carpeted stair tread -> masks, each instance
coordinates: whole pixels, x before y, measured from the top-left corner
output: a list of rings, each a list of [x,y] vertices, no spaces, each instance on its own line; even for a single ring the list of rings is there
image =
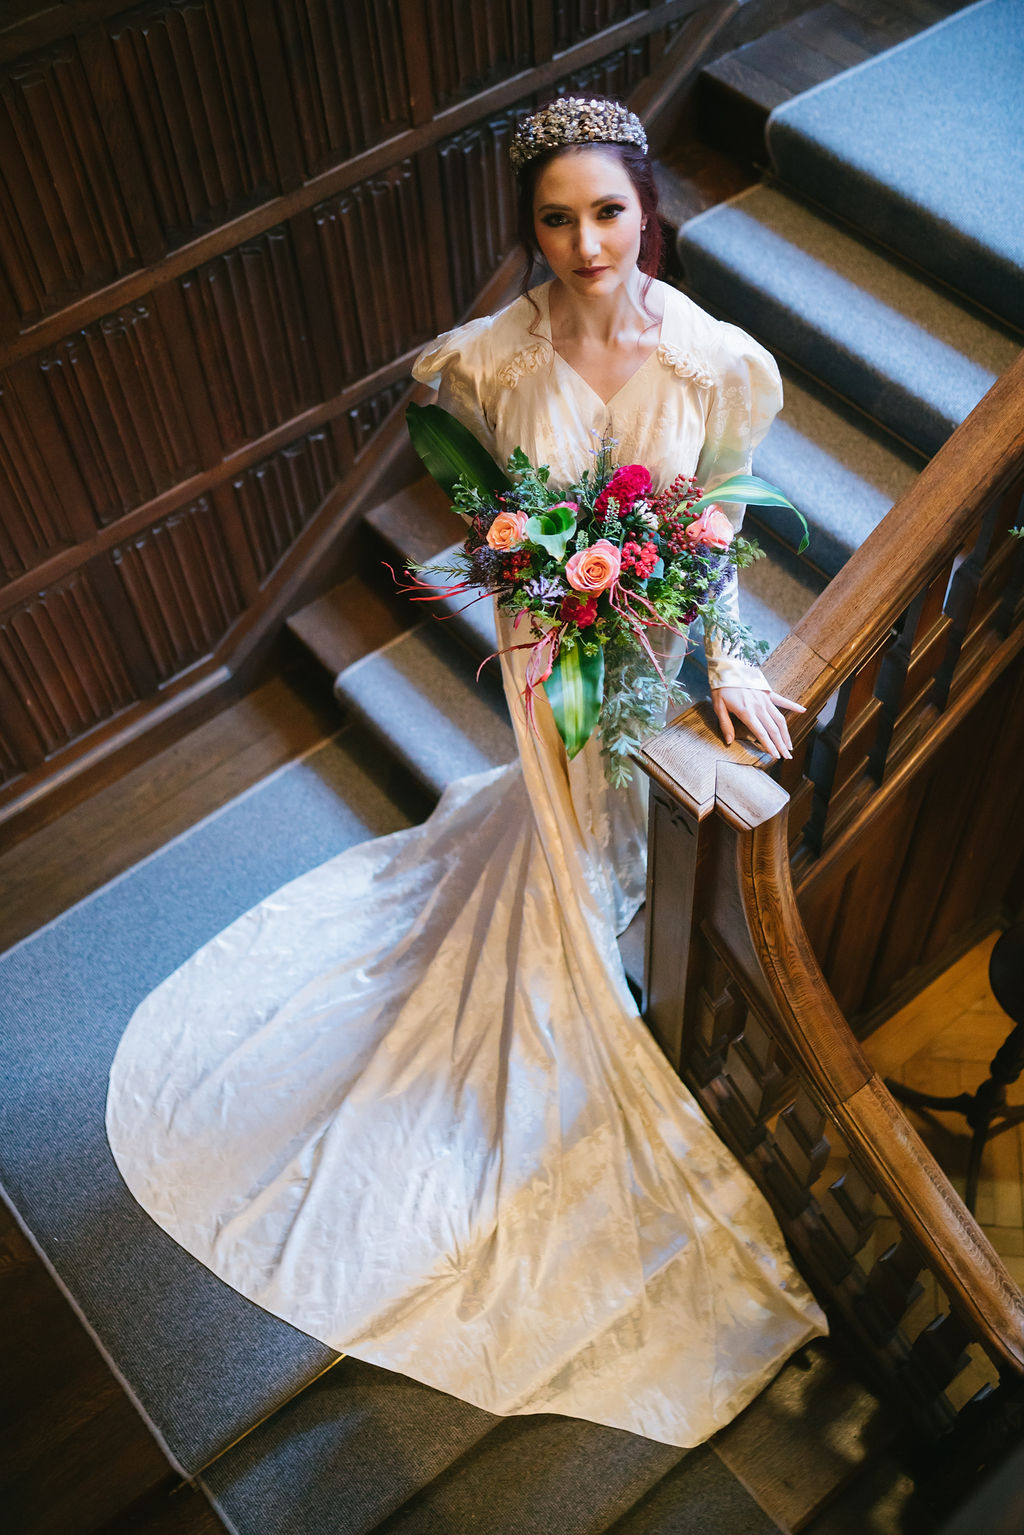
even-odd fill
[[[287,621],[288,630],[310,655],[314,657],[332,678],[358,659],[390,642],[416,622],[416,616],[387,585],[371,586],[358,575],[353,575],[294,614]]]
[[[715,1437],[715,1451],[782,1530],[801,1530],[845,1489],[868,1461],[886,1452],[896,1434],[896,1412],[882,1406],[841,1361],[827,1339],[802,1348],[751,1405]]]
[[[754,508],[749,508],[743,530],[765,549],[765,557],[740,571],[740,615],[755,639],[765,639],[771,651],[783,640],[824,589],[826,582],[817,572],[774,538],[772,534],[755,527]],[[694,700],[709,697],[704,647],[700,626],[695,624],[691,632],[691,648],[684,663],[679,680]]]
[[[762,1509],[718,1457],[709,1444],[688,1453],[637,1503],[609,1528],[608,1535],[777,1535],[778,1526]]]
[[[347,1357],[205,1471],[201,1484],[237,1535],[367,1535],[464,1455],[501,1421],[476,1407],[397,1374]]]
[[[699,301],[723,313],[930,456],[1016,357],[1021,341],[1006,328],[986,321],[977,311],[851,235],[777,187],[760,185],[690,221],[679,234],[679,251],[687,283]]]
[[[439,598],[436,602],[422,603],[422,608],[434,612],[441,618],[445,631],[458,637],[478,660],[494,655],[498,648],[498,642],[492,598],[482,598],[472,589]],[[462,544],[451,544],[419,572],[422,579],[435,582],[439,587],[452,581],[452,577],[444,574],[444,562],[460,548]]]
[[[457,537],[460,519],[452,510],[449,499],[431,477],[424,476],[376,507],[366,515],[365,522],[388,547],[401,564],[407,561],[422,563],[436,555]],[[396,574],[402,574],[396,565]]]
[[[1024,171],[1024,21],[1018,0],[982,0],[877,58],[777,108],[768,124],[768,146],[780,177],[828,207],[1018,326],[1024,326],[1024,221],[1021,217],[1021,182]],[[908,153],[907,126],[914,126],[914,153]]]
[[[501,688],[484,676],[477,682],[474,658],[444,634],[442,624],[429,620],[389,646],[349,668],[335,680],[335,693],[342,705],[361,719],[411,773],[437,796],[455,779],[511,761],[516,749]]]
[[[678,1463],[685,1452],[623,1431],[562,1416],[536,1415],[506,1418],[462,1458],[381,1526],[380,1535],[440,1535],[440,1531],[465,1532],[475,1530],[497,1535],[600,1535]]]
[[[811,538],[805,558],[828,576],[833,577],[915,479],[924,460],[806,376],[783,367],[785,408],[755,453],[754,471],[778,486],[807,517]],[[798,546],[801,529],[792,514],[776,508],[751,506],[746,514],[752,531],[766,526],[791,548]]]
[[[190,954],[264,896],[348,846],[409,824],[409,817],[378,785],[373,747],[352,728],[305,759],[282,770],[0,957],[0,1178],[16,1210],[99,1343],[178,1464],[191,1473],[316,1377],[335,1358],[332,1352],[236,1294],[185,1253],[144,1214],[123,1186],[105,1141],[104,1116],[107,1077],[115,1049],[137,1003]]]

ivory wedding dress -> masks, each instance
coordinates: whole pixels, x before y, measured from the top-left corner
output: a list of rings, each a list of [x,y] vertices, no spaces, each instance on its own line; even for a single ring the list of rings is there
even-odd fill
[[[133,1196],[183,1246],[240,1293],[337,1350],[405,1374],[500,1414],[548,1411],[585,1418],[686,1447],[704,1440],[752,1399],[796,1347],[825,1330],[824,1317],[791,1264],[767,1203],[717,1138],[636,1014],[614,941],[643,896],[643,786],[615,793],[606,786],[595,741],[568,764],[548,709],[538,706],[536,735],[521,718],[522,651],[501,661],[520,752],[515,764],[452,784],[426,824],[351,849],[281,889],[212,940],[143,1002],[128,1026],[112,1068],[107,1120],[112,1153]],[[607,405],[552,351],[544,287],[495,316],[439,337],[414,370],[503,460],[517,443],[559,483],[572,482],[602,434],[617,438],[619,462],[642,461],[666,484],[681,470],[712,478],[741,468],[780,404],[775,364],[751,340],[668,289],[659,347]],[[714,658],[720,681],[733,663]]]

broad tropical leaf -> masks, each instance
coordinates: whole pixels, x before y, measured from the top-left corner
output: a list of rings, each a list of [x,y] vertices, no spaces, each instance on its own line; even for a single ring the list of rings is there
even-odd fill
[[[449,497],[453,498],[457,480],[463,476],[482,494],[503,492],[511,487],[512,482],[472,433],[449,412],[434,404],[422,406],[410,404],[406,412],[406,420],[413,445],[428,471]]]
[[[597,724],[603,699],[604,663],[603,650],[599,647],[594,655],[585,654],[578,640],[570,646],[563,646],[544,685],[558,730],[570,758],[575,757],[590,737]]]
[[[795,514],[803,529],[803,535],[797,551],[802,553],[809,545],[809,531],[805,517],[774,485],[758,476],[747,474],[734,474],[704,494],[688,509],[688,513],[697,515],[708,506],[724,502],[786,507]]]
[[[561,560],[564,554],[569,540],[576,528],[576,516],[568,506],[556,506],[545,512],[531,516],[526,523],[526,535],[533,543],[541,545],[552,557]]]

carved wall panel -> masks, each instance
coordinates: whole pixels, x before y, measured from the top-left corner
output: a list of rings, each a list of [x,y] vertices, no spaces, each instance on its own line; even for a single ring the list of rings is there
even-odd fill
[[[15,333],[20,324],[53,309],[82,288],[91,288],[138,264],[140,252],[77,43],[69,43],[14,65],[0,81],[0,319],[4,334]]]
[[[259,436],[322,399],[293,242],[288,228],[277,228],[186,275],[180,283],[184,304],[217,427],[221,450],[226,453]]]
[[[116,75],[109,85],[119,99],[157,221],[167,244],[254,201],[262,201],[278,187],[271,138],[245,5],[237,0],[162,0],[136,9],[106,25]]]
[[[462,217],[447,220],[446,228],[452,299],[457,313],[465,309],[515,241],[517,216],[513,184],[508,172],[508,149],[519,111],[512,109],[449,139],[438,147],[444,207],[463,210]]]
[[[354,155],[410,126],[412,119],[402,31],[397,0],[347,0],[343,7],[334,0],[276,0],[274,7],[282,44],[282,59],[299,129],[302,157],[307,177]]]
[[[0,666],[10,687],[21,701],[43,754],[51,755],[130,703],[135,694],[109,623],[87,572],[83,570],[58,587],[45,591],[0,621]]]
[[[566,85],[566,92],[594,93],[616,97],[628,97],[630,93],[649,70],[649,42],[645,39],[626,48],[621,49],[594,64],[569,76]]]
[[[148,301],[140,301],[70,336],[32,363],[20,365],[19,376],[36,366],[44,386],[43,395],[69,454],[96,522],[104,525],[169,488],[200,467],[200,456],[172,358],[172,344],[156,308]],[[37,419],[31,425],[43,436],[48,424]],[[35,400],[35,410],[42,409],[42,399]]]
[[[651,9],[650,0],[555,0],[555,51],[562,51],[577,42],[617,22]]]
[[[3,513],[0,517],[0,580],[8,580],[33,568],[45,557],[73,543],[75,534],[45,455],[14,389],[9,385],[0,388],[0,481],[5,489]]]
[[[435,104],[441,108],[478,91],[496,80],[508,77],[528,67],[535,57],[531,0],[503,0],[488,6],[467,6],[458,0],[436,0],[427,9],[429,52]]]
[[[165,681],[210,653],[242,609],[242,601],[222,532],[209,501],[205,497],[152,527],[143,536],[114,550],[114,560],[135,617],[141,629],[160,678]]]
[[[41,781],[70,782],[60,766],[80,736],[115,752],[125,704],[198,696],[213,668],[257,657],[322,548],[344,542],[355,503],[331,493],[358,469],[407,386],[406,361],[418,346],[462,319],[514,240],[515,211],[506,151],[517,113],[551,91],[550,61],[560,49],[561,88],[627,93],[650,65],[646,31],[590,63],[594,35],[635,16],[660,40],[670,2],[486,0],[471,7],[449,0],[147,0],[65,7],[25,0],[0,18],[0,487],[0,729],[0,822],[28,811]]]
[[[339,469],[333,431],[325,428],[293,443],[271,458],[253,467],[231,483],[259,578],[265,580],[312,517],[338,477]]]
[[[347,447],[352,461],[356,459],[371,442],[376,432],[403,394],[407,386],[407,382],[404,378],[388,388],[361,402],[347,413],[348,440]]]
[[[415,164],[407,159],[380,176],[350,189],[314,209],[334,326],[341,347],[343,383],[350,383],[405,352],[418,341],[430,339],[437,331],[429,261],[429,233]]]

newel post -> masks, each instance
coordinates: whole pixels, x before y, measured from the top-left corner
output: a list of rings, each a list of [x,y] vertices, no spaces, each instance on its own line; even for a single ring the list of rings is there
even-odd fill
[[[708,710],[697,705],[645,746],[639,760],[650,779],[650,798],[644,1012],[651,1030],[673,1065],[691,1083],[702,1088],[722,1076],[727,1052],[743,1032],[746,1008],[731,971],[705,923],[712,911],[721,909],[724,896],[721,861],[730,830],[716,810],[720,769],[750,776],[757,798],[769,797],[775,810],[784,808],[788,797],[753,764],[748,750],[740,746],[726,748],[713,728]]]

